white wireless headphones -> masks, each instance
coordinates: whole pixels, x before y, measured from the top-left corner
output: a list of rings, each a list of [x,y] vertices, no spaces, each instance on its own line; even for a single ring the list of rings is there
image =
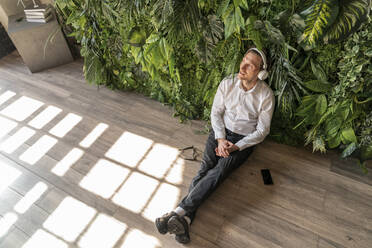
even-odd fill
[[[258,74],[258,79],[263,80],[265,80],[268,76],[269,74],[267,70],[267,60],[265,54],[263,52],[256,48],[250,48],[246,53],[245,55],[251,51],[253,50],[259,53],[260,54],[263,61],[263,70],[261,70]]]

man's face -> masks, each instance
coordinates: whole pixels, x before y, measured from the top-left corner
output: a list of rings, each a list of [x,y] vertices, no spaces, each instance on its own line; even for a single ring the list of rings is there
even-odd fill
[[[262,58],[258,55],[252,52],[249,52],[244,56],[240,65],[240,68],[238,76],[240,80],[243,80],[252,81],[256,79],[258,74],[260,70],[260,66],[262,62]]]

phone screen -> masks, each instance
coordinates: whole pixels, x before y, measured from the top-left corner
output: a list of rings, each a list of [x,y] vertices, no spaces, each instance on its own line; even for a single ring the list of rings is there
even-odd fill
[[[264,184],[267,185],[273,184],[273,182],[269,169],[261,169],[261,173],[263,178]]]

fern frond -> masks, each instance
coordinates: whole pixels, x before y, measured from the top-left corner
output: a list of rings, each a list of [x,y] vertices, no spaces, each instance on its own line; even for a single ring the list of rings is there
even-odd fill
[[[368,15],[370,10],[371,0],[341,0],[339,6],[340,6],[340,10],[336,20],[334,22],[330,27],[324,39],[325,43],[334,43],[346,38],[353,32],[359,28]]]
[[[174,9],[174,0],[157,0],[153,5],[153,13],[159,22],[161,24],[162,24],[168,21],[168,18],[173,15]]]
[[[214,15],[210,15],[206,18],[203,18],[202,27],[200,28],[204,31],[202,31],[202,35],[198,43],[198,45],[196,49],[196,53],[199,58],[205,63],[209,63],[209,62],[212,58],[213,52],[216,47],[216,45],[223,37],[223,25],[221,21]]]
[[[316,43],[320,38],[322,38],[326,30],[335,20],[338,14],[339,9],[338,0],[315,0],[312,6],[302,12],[301,11],[301,15],[305,16],[305,22],[306,26],[304,32],[302,36],[302,40],[306,43],[308,43],[312,45]]]

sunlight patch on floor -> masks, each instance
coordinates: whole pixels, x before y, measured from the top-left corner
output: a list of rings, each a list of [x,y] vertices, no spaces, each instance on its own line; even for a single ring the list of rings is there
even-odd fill
[[[47,232],[43,230],[39,229],[34,233],[31,237],[22,247],[23,248],[40,248],[44,247],[53,248],[67,248],[68,246],[66,243]]]
[[[18,170],[14,168],[6,163],[2,161],[0,161],[0,193],[14,182],[22,173]]]
[[[72,113],[69,113],[58,123],[49,131],[49,133],[60,138],[62,138],[74,127],[82,120],[82,117]]]
[[[22,214],[26,212],[31,206],[33,204],[45,193],[48,188],[48,187],[45,183],[41,182],[38,182],[33,188],[28,191],[18,203],[14,206],[14,210],[19,213]]]
[[[63,110],[54,106],[49,106],[45,109],[29,122],[28,125],[37,129],[41,129],[42,128],[52,120]]]
[[[9,230],[12,226],[14,224],[15,224],[18,219],[17,215],[13,213],[8,213],[1,217],[0,218],[0,238],[4,236]]]
[[[44,223],[42,226],[52,233],[69,242],[74,242],[76,239],[88,225],[93,218],[97,211],[91,207],[71,197],[66,197],[59,205],[56,210],[52,213]]]
[[[0,138],[4,137],[6,135],[15,128],[18,124],[16,122],[0,116]]]
[[[103,123],[99,123],[83,140],[79,143],[79,145],[85,148],[89,148],[103,133],[109,126],[108,125]]]
[[[144,137],[128,132],[124,132],[121,136],[107,152],[105,156],[118,162],[128,166],[133,167],[137,166],[138,162],[142,159],[153,143],[153,141]]]
[[[23,153],[20,157],[21,160],[28,163],[32,165],[34,164],[41,159],[41,157],[45,155],[58,141],[54,138],[47,135],[44,135]]]
[[[41,102],[31,98],[24,96],[12,103],[0,112],[3,115],[16,120],[18,121],[22,121],[24,120],[31,115],[45,103]]]
[[[79,185],[83,188],[96,194],[106,199],[111,197],[124,181],[127,177],[130,171],[126,168],[106,160],[100,159],[89,172],[82,180]]]
[[[7,91],[0,95],[0,105],[1,105],[7,101],[11,98],[16,95],[16,93],[12,91],[7,90]]]
[[[143,209],[158,185],[159,184],[158,180],[152,178],[136,172],[134,172],[128,179],[120,189],[118,193],[115,194],[113,198],[113,202],[135,213],[140,213],[142,209]]]
[[[16,149],[17,149],[35,134],[35,131],[27,127],[22,127],[15,133],[2,143],[0,147],[0,150],[5,152],[9,154],[13,153]]]
[[[172,210],[177,206],[178,200],[180,196],[180,189],[172,185],[163,182],[155,193],[142,215],[145,218],[151,221],[153,221],[158,217],[163,215],[163,214]]]
[[[179,153],[178,149],[162,144],[155,144],[143,160],[138,167],[139,170],[158,178],[161,179],[170,168],[172,164],[176,159]]]
[[[67,171],[82,157],[84,153],[85,152],[80,149],[76,148],[73,148],[69,153],[52,168],[51,172],[59,176],[64,176]]]
[[[185,163],[184,159],[180,158],[177,158],[177,159],[170,170],[165,178],[166,181],[174,184],[181,185],[183,181],[183,175],[185,167]]]
[[[113,247],[123,234],[127,227],[127,225],[111,217],[104,214],[99,214],[94,220],[87,231],[80,239],[78,243],[79,247],[84,248],[100,247],[111,248]]]

